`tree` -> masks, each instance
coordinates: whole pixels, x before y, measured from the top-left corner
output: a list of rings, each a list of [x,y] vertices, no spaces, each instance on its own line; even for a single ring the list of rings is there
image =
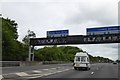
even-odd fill
[[[16,34],[18,34],[16,30],[17,30],[17,23],[14,22],[16,21],[11,20],[7,18],[7,19],[2,18],[2,47],[3,55],[2,53],[3,58],[2,56],[3,60],[10,60],[14,57],[16,56],[12,54],[16,53],[15,52],[16,47],[17,49],[16,44],[16,40],[18,37],[18,35]],[[14,56],[11,56],[12,55]]]
[[[2,24],[0,22],[0,25],[2,25],[2,56],[2,60],[8,61],[13,60],[11,61],[15,60],[14,61],[18,60],[16,61],[21,60],[25,60],[26,56],[26,50],[23,44],[24,43],[22,43],[17,40],[18,36],[17,27],[17,22],[16,24],[15,20],[13,20],[6,18],[8,19],[2,18],[0,18],[2,20]]]
[[[120,63],[120,60],[116,60],[117,63]]]
[[[28,30],[27,33],[29,34],[25,35],[25,36],[22,41],[23,41],[24,44],[28,46],[29,46],[29,39],[31,38],[35,38],[36,37],[36,33],[35,35],[34,31],[32,31]]]
[[[23,41],[23,43],[26,53],[26,58],[28,58],[29,49],[30,43],[30,38],[35,38],[36,37],[36,33],[35,35],[34,31],[32,31],[28,30],[27,33],[29,34],[26,34],[22,41]]]
[[[74,59],[74,55],[77,53],[75,52],[79,52],[82,51],[78,48],[76,47],[66,46],[68,47],[64,46],[58,47],[56,46],[52,46],[54,47],[46,47],[39,49],[35,51],[35,60],[46,61],[73,61]]]
[[[7,18],[7,19],[2,18],[2,59],[5,60],[17,60],[20,58],[16,55],[19,55],[21,53],[17,53],[17,49],[19,52],[19,46],[18,48],[19,45],[17,40],[18,36],[17,27],[17,23],[13,20]]]

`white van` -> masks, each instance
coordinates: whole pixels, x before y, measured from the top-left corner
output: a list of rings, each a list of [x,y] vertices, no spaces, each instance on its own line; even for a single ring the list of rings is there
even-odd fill
[[[79,69],[83,69],[90,70],[90,66],[89,55],[88,57],[87,53],[79,52],[77,53],[76,54],[74,60],[74,68],[75,70]]]

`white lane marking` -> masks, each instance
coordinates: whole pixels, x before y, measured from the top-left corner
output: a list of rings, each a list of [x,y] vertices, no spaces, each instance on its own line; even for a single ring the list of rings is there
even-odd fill
[[[57,73],[63,72],[71,69],[65,69],[65,70],[54,72],[50,73],[52,72],[44,74],[36,76],[37,77],[28,77],[31,78],[36,78],[46,76]]]
[[[44,73],[40,75],[33,76],[27,77],[25,77],[29,79],[33,78],[37,78],[50,75],[53,74],[62,72],[72,69],[72,68],[68,69],[65,69],[60,71],[50,72],[44,74]],[[54,69],[56,69],[55,67]],[[49,70],[48,69],[48,71],[49,71]]]
[[[34,70],[34,71],[31,72],[40,73],[43,71]]]
[[[55,68],[50,68],[53,69],[57,69]]]
[[[21,76],[28,76],[30,75],[24,72],[19,72],[21,73],[16,73],[16,75]]]
[[[50,70],[48,69],[41,69],[44,70]]]
[[[64,72],[62,71],[56,71],[59,73],[60,72]]]
[[[54,73],[48,73],[46,74],[42,75],[45,76],[53,74]]]
[[[55,69],[59,69],[63,67],[58,67]]]
[[[40,76],[37,76],[33,77],[35,76],[31,77],[26,77],[26,79],[30,79],[34,78],[32,79],[42,77],[44,75],[38,75]]]
[[[95,72],[91,72],[91,75],[95,74],[93,73]]]
[[[71,69],[65,69],[66,71]]]
[[[29,78],[34,78],[41,77],[47,75],[45,76],[49,75],[62,72],[72,69],[73,68],[61,70],[53,72],[51,72],[51,69],[57,69],[55,68],[51,68],[49,69],[41,69],[44,70],[49,71],[50,69],[50,72],[43,74],[45,73],[41,74],[34,74],[30,75],[32,74],[27,74],[27,71],[25,72],[12,73],[10,74],[15,74],[19,76],[28,78],[31,79]],[[41,73],[44,71],[37,70],[34,70],[30,72],[34,72],[39,73],[37,72]],[[58,67],[56,68],[60,68],[62,67]]]
[[[3,76],[1,74],[0,76],[0,80],[2,80]]]

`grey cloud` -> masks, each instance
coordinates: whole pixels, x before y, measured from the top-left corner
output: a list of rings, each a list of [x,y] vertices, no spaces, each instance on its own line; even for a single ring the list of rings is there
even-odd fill
[[[117,19],[118,21],[117,16],[118,18],[117,13],[117,7],[111,6],[110,5],[112,4],[109,4],[109,7],[106,3],[106,5],[101,5],[101,7],[97,6],[96,8],[96,6],[92,6],[92,7],[88,5],[84,5],[80,6],[79,5],[78,12],[73,15],[67,17],[67,20],[66,18],[65,23],[70,24],[79,24],[86,23],[90,21],[97,22],[102,25],[116,25],[117,23]]]
[[[112,48],[117,46],[117,44],[91,44],[89,45],[79,45],[79,48],[81,48],[86,51],[90,54],[94,56],[100,56],[109,58],[114,60],[118,59],[118,54],[119,56],[118,49],[119,48]]]
[[[107,47],[113,49],[111,48],[119,50],[120,48],[120,44],[118,43],[112,43],[110,44],[104,44],[104,47]]]

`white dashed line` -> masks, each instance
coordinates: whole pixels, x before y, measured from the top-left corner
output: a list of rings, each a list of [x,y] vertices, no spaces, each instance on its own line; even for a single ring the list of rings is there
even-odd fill
[[[2,74],[1,76],[0,74],[0,80],[3,78]]]
[[[91,75],[95,74],[93,73],[95,72],[91,72]]]
[[[62,71],[56,71],[59,73],[60,72],[64,72]]]
[[[53,69],[57,69],[55,68],[50,68]]]
[[[50,70],[48,69],[41,69],[44,70]]]
[[[35,71],[31,71],[37,73],[42,73],[42,71],[34,70]]]
[[[18,72],[18,73],[11,73],[21,77],[28,78],[30,79],[30,78],[37,78],[38,77],[48,76],[48,75],[55,74],[55,73],[60,73],[61,72],[67,71],[74,68],[69,68],[69,67],[67,68],[67,67],[57,67],[58,68],[40,69],[40,70],[32,70],[32,71],[28,71],[28,72]],[[38,74],[32,74],[30,72],[33,72]],[[0,75],[0,78],[2,78],[2,76]],[[7,75],[9,75],[8,73]],[[66,68],[67,68],[67,69]],[[68,68],[69,68],[69,69]]]
[[[66,71],[71,69],[65,69]]]
[[[21,73],[16,73],[16,75],[21,76],[28,76],[30,75],[24,72],[19,72]]]

